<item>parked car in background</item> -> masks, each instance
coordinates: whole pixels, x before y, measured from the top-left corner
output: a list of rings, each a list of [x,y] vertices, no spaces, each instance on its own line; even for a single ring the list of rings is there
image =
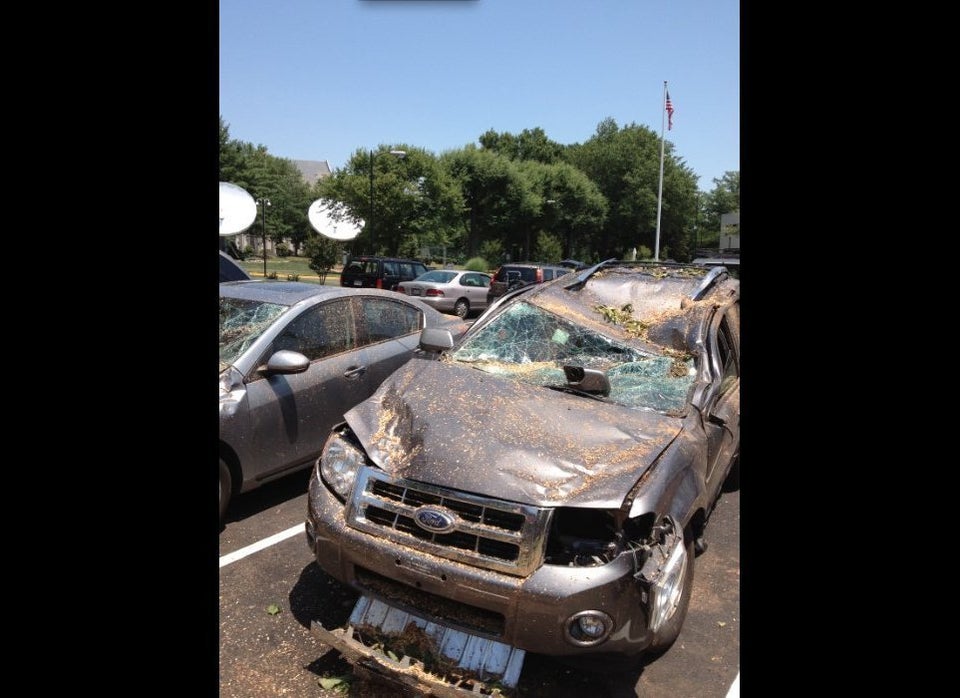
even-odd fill
[[[487,307],[487,293],[491,280],[491,275],[483,272],[454,270],[431,270],[411,281],[400,282],[397,286],[397,291],[421,299],[441,312],[454,314],[465,319],[471,312],[481,311]]]
[[[417,260],[371,256],[359,256],[348,259],[341,274],[341,286],[350,287],[378,288],[388,290],[396,290],[396,286],[399,282],[412,280],[430,270],[425,264]]]
[[[219,386],[220,515],[222,520],[232,497],[276,478],[309,467],[315,461],[332,426],[342,420],[343,412],[372,394],[382,381],[415,354],[421,329],[446,328],[459,337],[468,326],[458,318],[441,313],[418,300],[376,289],[351,289],[298,282],[261,280],[220,283]]]
[[[219,278],[220,282],[230,281],[247,280],[251,278],[244,268],[233,258],[222,250],[219,251],[220,259],[220,271]]]
[[[508,291],[522,286],[550,281],[571,271],[571,268],[560,264],[548,264],[532,262],[514,263],[502,265],[493,276],[487,296],[488,305]]]
[[[723,486],[738,487],[740,440],[740,283],[723,267],[610,261],[515,291],[487,310],[460,339],[441,329],[421,332],[421,353],[390,376],[371,398],[348,410],[327,441],[310,477],[306,538],[321,569],[361,593],[345,628],[333,629],[314,623],[314,634],[352,660],[375,666],[400,684],[412,679],[397,660],[416,659],[430,670],[429,680],[420,672],[415,679],[447,686],[448,677],[466,674],[473,681],[515,687],[526,651],[596,667],[631,666],[670,647],[681,631],[693,591],[695,555],[704,552],[706,526]],[[409,642],[412,627],[421,644]]]

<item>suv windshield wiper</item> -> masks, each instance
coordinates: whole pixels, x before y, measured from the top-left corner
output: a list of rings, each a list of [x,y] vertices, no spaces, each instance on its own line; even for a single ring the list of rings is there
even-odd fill
[[[607,397],[580,389],[572,387],[567,384],[549,384],[542,386],[550,389],[593,399],[603,402],[611,402]]]

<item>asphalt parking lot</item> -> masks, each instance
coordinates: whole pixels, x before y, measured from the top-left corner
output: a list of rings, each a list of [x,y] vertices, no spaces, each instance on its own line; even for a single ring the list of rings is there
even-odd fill
[[[238,498],[220,534],[219,686],[221,698],[248,698],[267,696],[354,696],[362,698],[398,695],[394,690],[354,678],[349,664],[310,633],[310,622],[318,619],[326,628],[339,627],[346,620],[358,595],[325,574],[314,563],[303,534],[307,474],[299,473]],[[549,658],[528,653],[516,693],[521,697],[574,696],[668,698],[734,698],[739,695],[740,617],[739,490],[722,494],[707,529],[708,550],[696,558],[695,587],[687,619],[677,643],[662,656],[633,671],[598,674],[572,668]]]

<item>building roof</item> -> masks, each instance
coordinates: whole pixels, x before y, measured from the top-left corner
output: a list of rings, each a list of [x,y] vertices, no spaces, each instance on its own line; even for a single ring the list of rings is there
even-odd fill
[[[332,175],[331,170],[327,161],[297,160],[292,160],[293,164],[299,169],[305,181],[311,185],[315,184],[319,179]]]

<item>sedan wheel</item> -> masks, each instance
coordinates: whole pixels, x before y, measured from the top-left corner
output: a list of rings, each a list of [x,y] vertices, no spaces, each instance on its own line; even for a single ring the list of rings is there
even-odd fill
[[[458,317],[462,318],[466,318],[470,310],[469,302],[465,299],[459,299],[456,303],[454,307],[454,312]]]

